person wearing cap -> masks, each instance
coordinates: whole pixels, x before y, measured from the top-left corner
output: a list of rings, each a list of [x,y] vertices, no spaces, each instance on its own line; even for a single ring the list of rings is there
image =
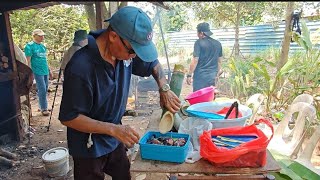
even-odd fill
[[[52,77],[52,75],[49,68],[47,60],[47,51],[46,47],[42,43],[44,39],[45,33],[40,29],[36,29],[32,32],[33,40],[33,41],[27,43],[24,48],[25,55],[27,59],[28,67],[29,65],[29,68],[31,63],[31,67],[36,83],[37,91],[39,106],[40,112],[41,110],[42,115],[46,116],[50,115],[49,114],[47,106],[48,106],[47,100],[48,82],[49,76]]]
[[[211,31],[208,23],[203,22],[197,25],[197,34],[199,39],[195,42],[194,46],[193,57],[189,67],[189,71],[187,75],[187,84],[190,85],[192,81],[193,85],[193,92],[206,87],[211,86],[215,86],[215,83],[221,73],[220,71],[221,67],[222,55],[222,46],[220,42],[210,37],[213,33]]]
[[[69,61],[75,52],[84,46],[87,45],[88,42],[87,37],[87,31],[85,30],[76,30],[74,34],[73,44],[72,45],[64,54],[60,69],[61,69],[63,72],[66,66],[66,65]]]
[[[139,140],[139,134],[132,128],[128,125],[122,125],[121,120],[125,110],[128,96],[131,74],[146,77],[152,75],[156,81],[159,87],[160,99],[160,105],[165,107],[170,111],[174,113],[178,111],[180,106],[180,99],[171,91],[166,79],[165,74],[157,58],[158,54],[152,39],[153,33],[151,21],[147,14],[137,7],[127,6],[118,10],[110,19],[106,20],[109,24],[108,28],[90,32],[88,36],[88,45],[78,50],[71,58],[64,71],[63,93],[60,107],[59,118],[62,124],[67,126],[67,134],[69,153],[73,157],[74,165],[74,179],[89,180],[103,180],[105,173],[111,176],[116,180],[126,180],[131,179],[130,170],[130,163],[126,153],[126,149],[134,146]]]

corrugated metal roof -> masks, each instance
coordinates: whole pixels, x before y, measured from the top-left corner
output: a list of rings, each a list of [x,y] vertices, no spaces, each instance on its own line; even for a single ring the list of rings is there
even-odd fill
[[[63,4],[75,5],[86,4],[91,4],[95,2],[93,1],[79,1],[73,2],[55,1],[44,1],[32,2],[8,1],[1,1],[0,4],[0,12],[10,11],[15,10],[22,9],[26,10],[31,9],[35,9],[42,8],[54,5]],[[163,4],[165,3],[161,2],[147,1],[157,6],[159,6],[163,8],[168,10],[170,8],[167,6]]]
[[[2,12],[15,10],[20,9],[28,9],[41,8],[58,4],[60,4],[60,2],[49,2],[51,1],[43,2],[29,2],[11,1],[1,1],[0,4],[0,11]]]

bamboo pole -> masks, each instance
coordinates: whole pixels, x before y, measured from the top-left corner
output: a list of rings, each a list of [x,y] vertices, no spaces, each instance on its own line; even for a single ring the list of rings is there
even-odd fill
[[[183,65],[177,64],[175,64],[173,72],[170,83],[170,89],[179,97],[181,93],[182,85],[184,78],[185,74],[185,70]],[[174,114],[173,114],[164,107],[163,110],[163,111],[159,125],[159,127],[160,133],[164,133],[163,134],[169,131],[173,128],[174,122],[176,118],[174,118]]]

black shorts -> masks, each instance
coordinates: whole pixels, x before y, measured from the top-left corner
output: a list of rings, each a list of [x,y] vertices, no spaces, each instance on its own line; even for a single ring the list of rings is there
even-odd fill
[[[105,173],[111,176],[113,180],[131,180],[130,169],[130,163],[128,158],[126,154],[126,148],[121,142],[116,149],[112,152],[106,155],[96,158],[79,158],[73,157],[74,165],[74,180],[104,180]]]

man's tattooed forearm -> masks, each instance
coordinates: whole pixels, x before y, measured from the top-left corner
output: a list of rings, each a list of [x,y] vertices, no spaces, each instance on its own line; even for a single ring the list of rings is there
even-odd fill
[[[153,76],[154,78],[159,80],[163,78],[165,78],[165,74],[162,68],[160,63],[156,65],[153,69]]]

